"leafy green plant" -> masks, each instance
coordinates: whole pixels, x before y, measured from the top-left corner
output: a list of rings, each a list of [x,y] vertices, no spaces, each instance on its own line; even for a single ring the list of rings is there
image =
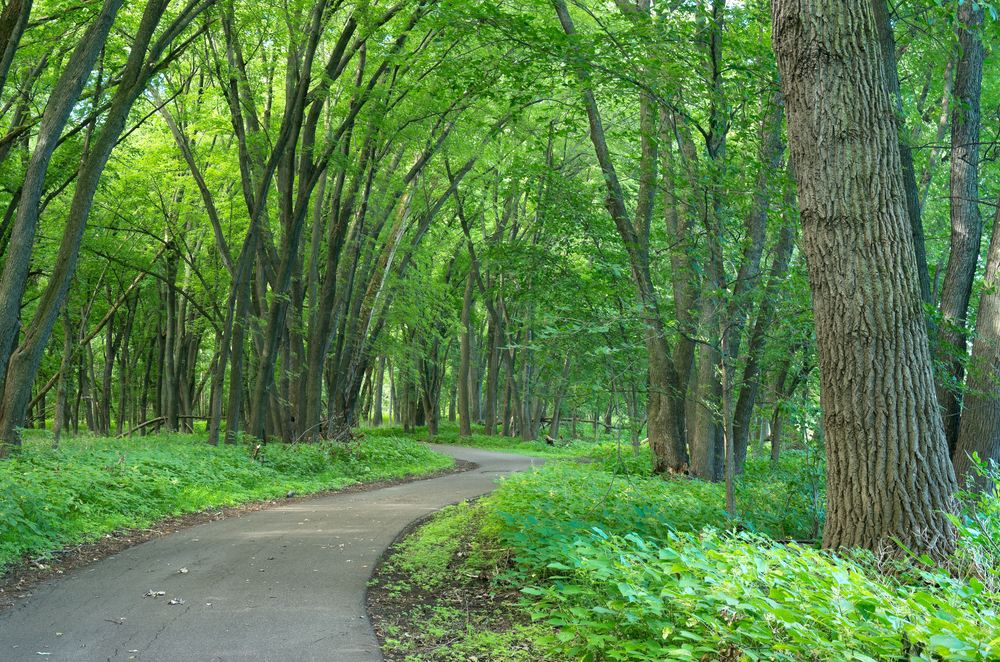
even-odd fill
[[[332,457],[317,445],[266,446],[254,460],[243,445],[211,447],[194,438],[178,435],[164,435],[122,440],[86,438],[64,442],[58,450],[51,450],[40,436],[28,443],[20,453],[0,464],[0,565],[29,554],[40,555],[69,541],[86,540],[115,528],[142,526],[161,517],[213,507],[281,497],[289,491],[304,493],[335,489],[358,481],[432,472],[449,466],[452,460],[434,453],[422,445],[392,438],[368,440],[352,453]]]
[[[972,482],[956,494],[957,514],[949,515],[958,532],[957,547],[955,554],[956,565],[960,573],[971,581],[974,578],[985,583],[992,592],[1000,593],[1000,495],[996,489],[1000,484],[1000,468],[981,459],[977,455],[973,457],[973,470],[978,477],[984,479],[992,488],[986,491],[977,490]]]
[[[658,544],[632,534],[622,536],[594,528],[563,549],[563,560],[549,563],[550,581],[523,589],[536,599],[529,605],[534,617],[557,629],[547,641],[575,659],[594,660],[730,659],[735,660],[996,660],[1000,654],[1000,620],[994,606],[996,597],[977,582],[962,583],[938,572],[919,572],[920,586],[884,580],[851,561],[797,545],[780,545],[750,534],[725,535],[708,529],[699,534],[674,533]]]
[[[757,501],[742,521],[729,521],[721,510],[721,487],[695,480],[617,477],[594,466],[550,465],[508,479],[487,501],[500,521],[499,538],[511,549],[518,566],[505,576],[530,596],[524,604],[536,621],[552,628],[545,642],[570,659],[581,660],[911,660],[1000,660],[1000,594],[980,576],[958,577],[926,567],[903,565],[887,574],[876,560],[860,555],[843,559],[800,544],[780,544],[753,531],[786,532],[788,525],[779,512],[798,497],[808,505],[814,493],[798,491],[810,483],[797,465],[808,459],[790,457],[786,465],[752,467],[739,486],[739,499]],[[772,484],[774,495],[765,495],[763,485]]]
[[[762,532],[776,539],[815,540],[821,536],[826,514],[826,474],[821,452],[814,450],[804,451],[786,450],[776,464],[765,458],[748,459],[737,485],[737,510],[745,525],[758,532]]]

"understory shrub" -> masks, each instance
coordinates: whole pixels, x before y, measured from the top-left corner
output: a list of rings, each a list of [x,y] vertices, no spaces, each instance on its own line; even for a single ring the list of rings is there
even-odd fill
[[[524,604],[536,620],[554,628],[545,641],[569,658],[586,662],[601,660],[864,660],[1000,660],[1000,596],[984,568],[995,569],[996,556],[978,563],[943,564],[944,571],[924,564],[886,564],[868,553],[842,559],[806,545],[777,543],[770,537],[802,531],[814,516],[808,511],[822,504],[821,484],[795,475],[795,466],[807,459],[790,457],[786,466],[751,466],[737,488],[737,500],[745,505],[742,519],[729,520],[721,508],[724,498],[722,486],[695,480],[613,475],[597,466],[550,465],[507,479],[488,500],[500,522],[499,539],[512,550],[517,566],[507,577],[532,597]],[[996,499],[978,502],[979,523],[994,523],[971,531],[966,519],[959,551],[985,557],[998,533]],[[798,500],[805,514],[789,519],[784,511]]]
[[[319,444],[271,445],[261,449],[255,461],[242,445],[207,446],[203,441],[184,436],[168,435],[119,440],[87,438],[65,442],[57,451],[47,448],[44,438],[27,444],[23,450],[0,464],[0,565],[30,554],[42,554],[71,541],[86,540],[115,528],[143,526],[165,516],[283,496],[290,490],[303,493],[339,488],[357,481],[432,472],[450,465],[451,460],[415,443],[393,439],[374,439],[334,454]]]
[[[559,629],[547,640],[574,659],[593,660],[863,660],[1000,660],[1000,621],[996,609],[997,595],[986,591],[982,583],[957,581],[942,572],[916,571],[907,583],[875,576],[854,562],[796,544],[782,545],[748,533],[729,535],[708,529],[699,534],[673,533],[657,543],[632,534],[617,535],[595,528],[563,549],[562,560],[548,563],[549,582],[523,589],[538,599],[531,605],[532,615]]]

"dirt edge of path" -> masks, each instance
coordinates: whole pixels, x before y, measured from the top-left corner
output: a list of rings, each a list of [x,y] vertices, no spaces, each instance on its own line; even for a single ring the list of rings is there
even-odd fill
[[[285,498],[247,503],[235,506],[212,508],[163,519],[142,528],[120,528],[106,534],[98,540],[67,549],[48,552],[57,556],[53,559],[41,557],[25,559],[8,567],[0,577],[0,611],[11,608],[17,600],[30,597],[38,586],[51,579],[66,575],[154,538],[205,523],[267,509],[340,494],[370,491],[407,483],[432,479],[473,470],[480,466],[476,463],[455,459],[452,467],[431,474],[413,475],[350,485],[336,490],[328,490]]]

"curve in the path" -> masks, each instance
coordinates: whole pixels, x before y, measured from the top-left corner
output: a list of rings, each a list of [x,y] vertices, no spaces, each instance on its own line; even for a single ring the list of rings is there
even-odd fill
[[[437,450],[481,465],[473,471],[371,491],[335,495],[197,526],[130,548],[67,577],[41,585],[34,594],[0,615],[0,662],[143,660],[147,662],[368,662],[381,660],[377,641],[366,616],[363,596],[374,562],[407,524],[445,506],[492,491],[498,477],[543,463],[537,458],[456,447],[432,446]],[[148,592],[165,592],[161,597],[143,597]]]

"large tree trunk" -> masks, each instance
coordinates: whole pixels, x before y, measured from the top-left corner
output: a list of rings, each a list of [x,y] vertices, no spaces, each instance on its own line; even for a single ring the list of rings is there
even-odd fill
[[[950,251],[941,293],[940,311],[942,322],[938,332],[937,357],[946,364],[945,377],[937,383],[937,398],[941,406],[949,452],[954,452],[957,441],[961,410],[961,385],[963,381],[967,342],[965,330],[972,287],[980,252],[983,222],[978,203],[979,190],[978,177],[980,122],[980,101],[982,82],[983,46],[979,33],[984,21],[984,9],[981,4],[976,10],[974,3],[966,2],[958,6],[960,58],[955,69],[954,88],[955,102],[952,115],[950,182],[950,208],[951,230]]]
[[[871,0],[848,3],[837,0],[772,0],[772,38],[786,103],[789,139],[795,170],[815,320],[827,454],[828,506],[823,548],[860,547],[875,551],[882,545],[938,555],[951,551],[954,531],[947,517],[956,485],[933,387],[933,375],[902,178],[893,102],[889,94],[877,41],[877,32]]]

